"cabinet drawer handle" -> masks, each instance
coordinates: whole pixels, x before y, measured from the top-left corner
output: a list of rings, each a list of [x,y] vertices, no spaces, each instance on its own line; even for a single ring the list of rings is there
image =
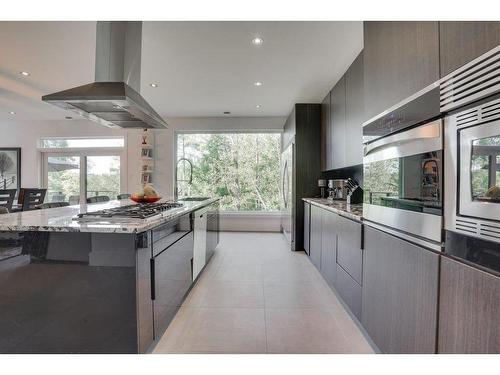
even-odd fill
[[[150,268],[151,286],[151,298],[154,302],[155,298],[155,265],[154,258],[151,258],[150,261]]]

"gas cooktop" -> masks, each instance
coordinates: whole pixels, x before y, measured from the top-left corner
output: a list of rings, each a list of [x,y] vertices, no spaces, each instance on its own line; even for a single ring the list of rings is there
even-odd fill
[[[136,204],[118,207],[85,213],[80,213],[73,219],[80,221],[102,221],[104,218],[107,221],[122,221],[130,219],[148,219],[156,216],[166,211],[182,207],[183,203],[171,202],[163,202],[159,203]]]

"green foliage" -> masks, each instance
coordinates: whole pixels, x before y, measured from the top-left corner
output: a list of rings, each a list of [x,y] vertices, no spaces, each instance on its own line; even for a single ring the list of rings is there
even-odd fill
[[[178,176],[180,195],[203,196],[217,195],[221,197],[221,208],[225,210],[262,211],[275,211],[280,209],[279,191],[280,175],[280,134],[273,133],[257,134],[182,134],[178,135],[177,160],[184,157],[190,160],[193,164],[193,182],[190,187],[187,181],[189,177],[189,165],[185,163],[179,163]]]
[[[364,173],[363,177],[365,186],[370,186],[371,190],[367,188],[364,189],[364,199],[365,203],[372,203],[380,204],[380,198],[386,196],[398,196],[399,192],[398,190],[400,174],[400,161],[396,157],[395,159],[391,159],[374,162],[364,169]],[[372,202],[369,201],[371,197]]]

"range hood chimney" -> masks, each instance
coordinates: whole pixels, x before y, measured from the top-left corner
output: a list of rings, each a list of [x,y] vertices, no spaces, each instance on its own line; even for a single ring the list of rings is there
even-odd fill
[[[167,124],[139,93],[140,89],[141,56],[142,36],[142,22],[121,22],[97,21],[96,45],[95,82],[43,96],[41,100],[67,110],[75,112],[82,116],[100,124],[113,128],[154,128],[163,129],[167,128]]]

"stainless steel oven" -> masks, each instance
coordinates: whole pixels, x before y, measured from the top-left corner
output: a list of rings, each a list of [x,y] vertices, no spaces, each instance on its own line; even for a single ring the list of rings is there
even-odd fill
[[[446,196],[445,229],[455,231],[492,241],[500,242],[500,98],[451,115],[445,119],[445,128],[446,178],[445,189]]]
[[[397,133],[380,138],[365,145],[363,162],[364,172],[364,184],[363,215],[366,220],[427,241],[432,241],[437,249],[441,249],[442,234],[443,186],[443,131],[442,120],[436,120],[429,123]]]

